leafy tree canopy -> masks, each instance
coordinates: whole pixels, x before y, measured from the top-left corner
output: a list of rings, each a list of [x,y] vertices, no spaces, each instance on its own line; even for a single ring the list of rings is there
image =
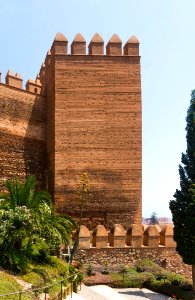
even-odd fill
[[[4,194],[0,195],[0,250],[1,254],[0,259],[0,265],[18,272],[26,269],[30,260],[41,262],[46,261],[49,257],[57,251],[62,243],[66,244],[68,243],[73,229],[76,225],[70,217],[66,216],[60,216],[55,212],[51,197],[49,193],[45,191],[36,191],[36,178],[30,175],[24,183],[17,178],[13,181],[7,180],[6,185],[8,192]]]

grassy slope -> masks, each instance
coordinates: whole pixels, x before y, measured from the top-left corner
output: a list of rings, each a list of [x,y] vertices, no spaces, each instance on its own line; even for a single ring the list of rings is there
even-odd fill
[[[31,283],[33,289],[45,286],[47,286],[60,280],[66,275],[68,274],[68,268],[66,263],[56,258],[52,258],[50,265],[46,264],[41,264],[43,265],[37,264],[32,265],[28,273],[23,275],[17,275],[18,279],[25,281],[23,282]],[[24,290],[24,288],[17,282],[16,278],[17,277],[0,270],[0,294],[4,294]],[[48,292],[52,295],[60,291],[60,284],[57,285],[49,289]],[[11,296],[0,297],[0,300],[19,300],[19,295],[13,295]],[[30,294],[22,294],[22,300],[33,299]],[[40,290],[40,293],[44,291]]]
[[[22,289],[21,285],[16,281],[15,277],[3,271],[0,271],[0,294],[6,294],[8,293],[21,291]],[[10,296],[0,297],[1,300],[18,300],[19,296],[17,295],[12,295]],[[24,295],[23,294],[22,299],[27,300],[27,299],[31,299],[33,298],[29,295]]]

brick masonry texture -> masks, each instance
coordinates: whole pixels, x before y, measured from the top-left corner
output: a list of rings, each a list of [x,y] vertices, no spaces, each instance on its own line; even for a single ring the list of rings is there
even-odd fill
[[[98,224],[104,224],[107,228],[118,222],[127,228],[132,223],[141,224],[142,218],[142,202],[141,198],[142,182],[142,123],[141,90],[139,46],[138,41],[133,40],[132,49],[136,44],[136,50],[130,55],[121,55],[121,41],[115,34],[111,41],[109,55],[84,55],[85,48],[81,47],[82,55],[67,54],[67,40],[62,34],[58,34],[40,70],[40,81],[42,85],[41,95],[37,93],[36,82],[29,81],[32,87],[25,91],[16,87],[0,84],[0,104],[3,108],[0,113],[1,149],[2,156],[0,161],[2,182],[8,177],[18,175],[24,177],[29,174],[35,174],[41,187],[46,186],[53,196],[55,205],[59,212],[78,217],[80,213],[77,191],[77,186],[83,172],[88,172],[91,183],[91,189],[90,194],[84,205],[84,222],[91,230]],[[80,47],[76,47],[79,53]],[[97,47],[94,42],[93,47]]]
[[[54,194],[56,206],[59,210],[75,216],[79,215],[78,197],[76,191],[76,187],[79,182],[82,172],[88,172],[91,182],[91,192],[84,206],[84,216],[87,224],[92,223],[97,219],[96,224],[102,223],[108,227],[116,223],[120,223],[126,226],[132,223],[141,223],[141,106],[139,57],[117,57],[61,56],[55,58],[55,114],[51,103],[51,112],[48,108],[48,115],[53,114],[54,130],[52,139],[55,139],[55,155],[53,168],[54,184],[54,191],[50,191]]]
[[[7,178],[13,179],[15,176],[19,176],[23,180],[27,175],[34,174],[38,181],[38,186],[44,188],[44,183],[45,161],[46,155],[45,140],[46,136],[45,131],[45,101],[44,97],[31,94],[24,91],[0,84],[0,148],[1,153],[0,158],[0,181],[1,189],[3,189],[4,183]]]

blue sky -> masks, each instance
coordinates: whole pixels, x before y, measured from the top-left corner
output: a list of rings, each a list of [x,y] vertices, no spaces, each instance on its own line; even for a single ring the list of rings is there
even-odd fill
[[[96,31],[100,33],[106,44],[113,33],[118,33],[124,44],[131,35],[135,34],[140,41],[142,85],[143,117],[143,217],[150,216],[154,210],[158,216],[171,216],[168,206],[169,201],[179,185],[178,166],[181,159],[181,153],[186,151],[185,128],[186,124],[185,120],[187,109],[189,105],[191,90],[195,88],[195,0],[189,0],[76,0],[0,0],[0,18],[1,22],[0,31],[1,44],[0,49],[0,69],[4,78],[8,69],[21,74],[25,81],[30,77],[35,78],[47,52],[51,45],[56,32],[62,32],[67,36],[70,45],[77,32],[81,33],[88,43]]]

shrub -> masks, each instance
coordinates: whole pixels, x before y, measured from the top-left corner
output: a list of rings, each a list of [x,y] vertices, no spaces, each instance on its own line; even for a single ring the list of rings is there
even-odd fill
[[[137,261],[135,265],[137,273],[138,272],[150,272],[156,275],[161,274],[166,275],[166,271],[165,271],[158,265],[152,261],[148,259],[145,259]]]
[[[88,276],[95,276],[95,271],[94,273],[93,268],[91,264],[90,263],[87,267],[86,272]]]
[[[181,287],[182,290],[185,291],[192,291],[193,290],[192,285],[193,284],[191,284],[185,283],[187,284],[182,284]]]
[[[112,274],[112,277],[114,281],[114,285],[118,287],[120,286],[121,287],[142,288],[142,287],[147,285],[147,281],[148,283],[153,277],[153,275],[147,272],[141,274],[134,271],[132,272],[127,270],[127,272],[125,273]]]
[[[78,283],[79,283],[83,282],[84,278],[84,277],[83,273],[79,272],[78,272],[77,276],[78,280],[77,279]]]
[[[108,275],[110,273],[108,269],[108,263],[107,260],[104,264],[104,268],[101,273],[105,275]]]
[[[58,215],[55,211],[52,201],[51,195],[46,191],[36,191],[36,180],[34,176],[29,176],[24,183],[17,178],[13,181],[7,180],[6,185],[7,189],[7,193],[0,195],[0,208],[1,212],[0,217],[0,265],[5,268],[19,273],[23,273],[27,272],[30,264],[35,261],[39,263],[46,262],[52,254],[57,252],[61,243],[68,244],[72,230],[77,226],[71,217]]]
[[[69,270],[69,265],[64,261],[54,256],[50,256],[48,260],[48,264],[52,266],[52,267],[57,269],[59,275],[65,277],[63,276],[68,276]]]
[[[126,274],[128,271],[127,267],[123,265],[122,264],[119,268],[119,273],[124,274]]]
[[[45,283],[43,278],[40,274],[33,272],[31,272],[22,276],[22,280],[23,280],[28,283],[31,283],[32,284],[32,288],[38,288],[44,285],[44,283]]]

